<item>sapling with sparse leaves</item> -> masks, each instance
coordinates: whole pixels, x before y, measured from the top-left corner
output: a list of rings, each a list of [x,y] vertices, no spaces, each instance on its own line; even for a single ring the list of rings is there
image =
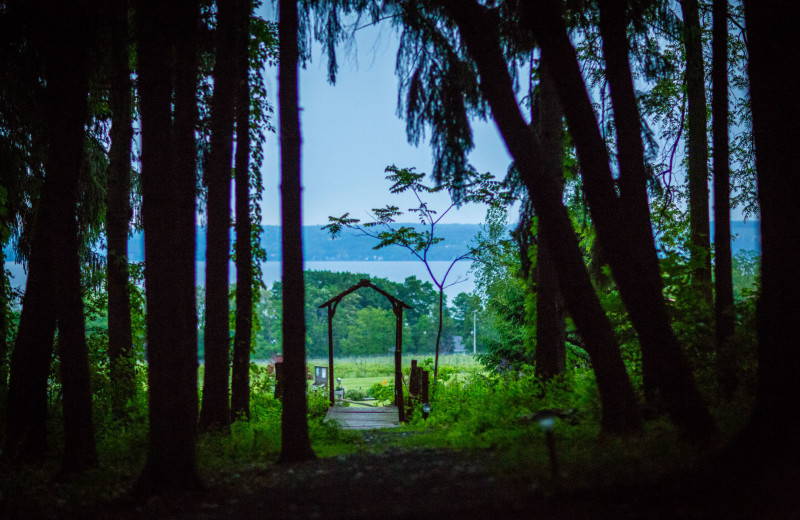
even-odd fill
[[[435,346],[434,383],[438,373],[438,360],[443,325],[444,289],[466,280],[460,276],[448,283],[448,278],[453,267],[460,260],[476,260],[474,247],[455,255],[444,274],[438,277],[431,268],[429,254],[433,247],[445,239],[435,235],[436,227],[451,210],[468,203],[480,203],[498,207],[510,202],[511,196],[490,173],[480,174],[472,170],[458,183],[447,181],[431,186],[424,183],[425,173],[416,172],[414,168],[401,168],[393,165],[386,168],[387,178],[392,184],[389,193],[396,194],[409,192],[415,196],[418,206],[407,209],[407,213],[413,215],[421,225],[417,227],[397,223],[397,219],[406,214],[393,204],[373,209],[371,221],[363,222],[347,213],[340,217],[329,217],[329,224],[323,227],[335,238],[346,228],[358,231],[361,235],[371,237],[380,241],[372,248],[377,250],[394,245],[407,249],[415,257],[424,263],[431,280],[439,291],[438,326]],[[423,197],[434,194],[447,191],[451,198],[450,204],[441,212],[435,211]]]

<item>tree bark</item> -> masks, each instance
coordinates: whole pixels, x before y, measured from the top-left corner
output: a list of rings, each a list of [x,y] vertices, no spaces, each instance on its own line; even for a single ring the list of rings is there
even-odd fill
[[[301,196],[301,139],[298,103],[298,21],[297,2],[293,0],[279,0],[279,53],[281,57],[279,65],[279,117],[281,152],[282,273],[283,299],[282,333],[283,337],[283,376],[282,437],[279,461],[284,464],[316,458],[310,443],[307,420],[305,344],[306,329],[305,320],[305,293],[303,269]]]
[[[131,182],[132,114],[132,83],[130,75],[130,47],[128,23],[128,0],[115,0],[109,5],[110,17],[108,43],[110,47],[110,92],[109,101],[112,113],[110,161],[108,177],[106,221],[107,253],[108,321],[108,350],[110,369],[112,414],[118,420],[127,416],[128,405],[136,394],[132,340],[127,241],[132,211],[130,201]]]
[[[438,323],[435,347],[434,372],[433,376],[434,394],[436,389],[438,370],[438,364],[440,344],[443,326],[443,314],[444,300],[443,287],[439,286],[438,311]]]
[[[228,271],[230,244],[232,140],[233,135],[236,82],[235,74],[236,68],[235,47],[236,17],[234,0],[218,0],[216,53],[214,75],[214,88],[211,111],[211,137],[209,163],[207,173],[208,189],[207,202],[206,299],[205,350],[204,380],[200,418],[200,429],[227,428],[230,423],[230,407],[228,390],[230,363],[229,277]]]
[[[535,376],[545,382],[566,371],[565,320],[563,297],[560,292],[552,256],[546,243],[542,240],[537,246],[536,342],[535,359]],[[545,64],[541,63],[539,71],[540,79],[538,122],[538,133],[541,144],[545,168],[549,171],[549,175],[558,180],[563,192],[563,131],[562,114],[552,77]]]
[[[713,87],[712,114],[714,193],[714,219],[715,253],[714,275],[715,297],[715,337],[717,360],[718,379],[723,395],[730,396],[737,387],[736,360],[734,338],[735,321],[732,276],[730,213],[730,175],[729,162],[727,48],[728,35],[727,22],[728,0],[715,0],[713,4],[713,43],[712,75]]]
[[[702,30],[700,25],[698,0],[682,0],[680,3],[684,20],[684,42],[686,57],[686,82],[688,106],[688,172],[690,232],[690,258],[695,266],[692,279],[693,286],[698,290],[710,308],[712,304],[712,293],[709,224],[708,153],[704,64],[702,45]]]
[[[442,0],[458,27],[468,51],[477,64],[481,79],[481,89],[490,106],[496,123],[526,185],[540,219],[543,239],[556,259],[555,265],[562,290],[569,308],[574,310],[573,317],[589,354],[594,368],[603,409],[602,432],[609,434],[628,434],[641,431],[642,423],[637,401],[625,369],[611,325],[602,308],[589,278],[570,219],[562,202],[562,193],[558,180],[552,177],[536,159],[544,155],[537,137],[531,133],[520,112],[515,98],[511,80],[500,48],[497,25],[490,12],[473,1]]]
[[[796,346],[796,323],[800,300],[800,278],[797,273],[795,246],[800,240],[800,228],[796,224],[796,203],[800,196],[796,179],[800,162],[800,100],[797,96],[800,80],[795,65],[800,49],[800,41],[791,37],[796,32],[796,19],[785,14],[795,5],[785,1],[761,1],[745,0],[745,20],[748,33],[749,74],[761,222],[761,290],[757,306],[757,328],[759,363],[755,405],[747,425],[716,460],[715,475],[739,497],[748,496],[764,501],[763,516],[773,518],[792,517],[797,511],[797,484],[800,480],[800,430],[794,411],[800,408],[800,394],[797,390],[796,378],[800,368],[800,350]]]
[[[81,296],[77,217],[78,181],[84,144],[84,125],[87,113],[88,79],[88,32],[92,24],[87,20],[91,7],[69,2],[49,5],[42,41],[45,61],[47,121],[45,136],[47,146],[46,175],[38,206],[29,271],[16,345],[12,355],[8,407],[7,453],[12,460],[23,462],[42,461],[46,450],[47,385],[56,321],[59,326],[59,354],[61,358],[64,424],[64,451],[61,472],[79,471],[96,463],[87,354]]]
[[[800,50],[797,40],[785,39],[794,29],[796,20],[780,16],[787,8],[788,2],[773,1],[765,5],[747,0],[745,4],[746,21],[750,38],[750,62],[749,67],[761,219],[762,262],[761,267],[761,296],[758,303],[759,376],[756,399],[751,425],[768,441],[761,447],[778,453],[786,451],[792,458],[778,462],[790,468],[800,453],[800,432],[792,412],[800,408],[800,394],[796,390],[796,376],[800,369],[800,352],[791,338],[796,337],[795,322],[800,304],[800,282],[796,270],[796,257],[789,253],[800,240],[800,228],[795,225],[796,201],[800,199],[800,191],[795,180],[800,162],[800,149],[796,145],[800,136],[800,100],[796,95],[800,86],[797,70],[792,69]],[[775,68],[776,61],[785,68]],[[781,70],[792,71],[784,76]]]
[[[146,463],[133,491],[142,495],[198,490],[201,486],[196,467],[197,406],[197,324],[195,287],[195,156],[194,128],[197,118],[196,90],[197,80],[196,42],[199,4],[194,0],[166,3],[153,0],[142,0],[137,13],[138,37],[139,86],[141,99],[143,220],[145,236],[147,331],[150,437]],[[175,77],[175,106],[174,121],[171,106],[173,89],[170,80]],[[172,48],[176,57],[174,70],[169,62]]]
[[[250,0],[237,0],[237,43],[236,58],[237,62],[236,127],[235,183],[236,217],[236,270],[237,276],[235,338],[234,337],[231,397],[232,416],[250,420],[250,398],[249,370],[252,335],[253,295],[253,259],[251,237],[250,195],[249,191],[250,159],[249,119],[250,113],[249,70],[249,34]]]
[[[576,55],[567,35],[559,4],[553,0],[538,1],[534,12],[529,5],[525,14],[526,22],[533,28],[542,47],[543,59],[551,66],[571,135],[577,148],[586,197],[602,248],[606,254],[621,295],[639,336],[645,369],[649,371],[671,417],[688,437],[701,444],[707,442],[717,431],[696,387],[690,370],[671,327],[663,297],[660,273],[650,222],[645,181],[640,126],[627,55],[624,8],[601,3],[601,32],[617,127],[620,162],[619,197],[616,191],[607,153],[580,71]]]

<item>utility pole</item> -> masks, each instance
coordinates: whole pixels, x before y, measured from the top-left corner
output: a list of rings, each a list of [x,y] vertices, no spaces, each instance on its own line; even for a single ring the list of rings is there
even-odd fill
[[[476,319],[477,311],[473,311],[473,354],[475,355],[477,351],[476,348]]]

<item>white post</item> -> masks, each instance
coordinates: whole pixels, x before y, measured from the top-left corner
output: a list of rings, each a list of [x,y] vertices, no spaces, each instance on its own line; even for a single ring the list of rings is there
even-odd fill
[[[474,356],[476,353],[476,319],[477,311],[473,311],[473,319],[474,317],[473,326],[473,350]]]

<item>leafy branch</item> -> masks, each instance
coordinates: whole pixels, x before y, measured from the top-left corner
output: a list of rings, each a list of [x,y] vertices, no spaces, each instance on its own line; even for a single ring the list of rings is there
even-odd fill
[[[414,168],[399,168],[393,165],[386,168],[387,178],[392,184],[389,191],[393,194],[412,193],[419,204],[407,210],[408,214],[413,215],[420,224],[420,228],[398,224],[397,220],[406,214],[395,205],[372,209],[371,220],[364,222],[346,213],[340,217],[329,217],[329,224],[324,227],[334,239],[345,229],[355,230],[360,236],[367,236],[379,241],[372,249],[378,250],[390,246],[402,246],[424,264],[431,280],[439,291],[439,323],[435,349],[434,382],[438,372],[438,356],[442,330],[444,299],[444,289],[465,281],[461,276],[451,283],[447,283],[448,276],[456,263],[463,260],[476,260],[478,251],[474,248],[454,257],[443,276],[439,279],[432,271],[428,257],[431,248],[445,239],[435,235],[436,227],[451,210],[467,203],[480,203],[495,207],[502,206],[512,202],[512,194],[488,173],[480,174],[473,172],[471,176],[460,180],[458,184],[446,182],[431,186],[424,183],[426,173],[416,172]],[[435,211],[423,196],[448,191],[452,202],[441,212]]]

